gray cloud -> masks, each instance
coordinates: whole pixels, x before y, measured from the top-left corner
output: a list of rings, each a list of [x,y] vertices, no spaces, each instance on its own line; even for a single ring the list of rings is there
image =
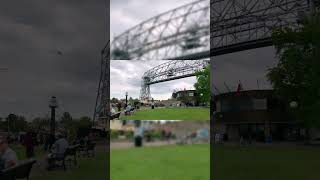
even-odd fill
[[[57,96],[60,103],[59,114],[63,111],[70,111],[74,116],[91,115],[93,111],[100,70],[100,51],[109,37],[109,29],[112,35],[118,35],[127,29],[155,15],[193,1],[194,0],[164,0],[160,1],[148,0],[111,0],[111,28],[108,27],[109,13],[106,7],[108,1],[94,0],[51,0],[47,1],[35,0],[24,1],[12,0],[3,1],[0,7],[0,67],[8,67],[9,71],[0,73],[0,117],[4,117],[11,113],[23,114],[29,117],[48,114],[49,110],[47,106],[49,97],[53,95]],[[265,79],[264,75],[267,68],[275,63],[275,56],[273,48],[264,48],[260,49],[247,51],[221,56],[214,58],[217,68],[213,70],[213,81],[220,90],[224,88],[223,81],[233,87],[237,85],[238,80],[242,81],[245,88],[256,88],[256,79]],[[162,62],[152,61],[152,63],[140,62],[112,63],[111,97],[123,97],[126,90],[134,97],[139,97],[141,73]],[[191,88],[195,79],[187,78],[180,80],[157,84],[150,87],[154,97],[163,98],[170,96],[173,89],[178,87],[183,88]],[[128,72],[128,77],[121,75],[121,71]],[[61,51],[63,55],[58,55],[56,51]]]
[[[243,86],[244,90],[263,89],[268,89],[272,88],[270,83],[267,79],[266,76],[268,69],[272,67],[277,63],[277,59],[275,56],[275,51],[273,47],[265,47],[267,48],[262,48],[245,51],[214,57],[212,59],[214,62],[214,67],[212,70],[212,87],[214,86],[221,92],[227,92],[228,90],[224,83],[232,90],[230,91],[236,91],[239,81],[240,81]],[[212,88],[213,92],[217,93],[216,88]]]
[[[50,96],[56,95],[61,105],[57,112],[67,111],[71,112],[74,116],[91,115],[94,107],[96,93],[98,82],[100,66],[100,51],[109,38],[108,17],[109,11],[106,7],[108,3],[104,1],[93,0],[89,1],[81,0],[58,0],[44,1],[36,0],[24,1],[11,0],[2,3],[0,7],[0,67],[8,67],[10,71],[4,72],[0,72],[0,117],[5,117],[10,113],[14,113],[26,115],[30,118],[48,113],[48,100]],[[57,54],[58,50],[62,52],[62,55]]]

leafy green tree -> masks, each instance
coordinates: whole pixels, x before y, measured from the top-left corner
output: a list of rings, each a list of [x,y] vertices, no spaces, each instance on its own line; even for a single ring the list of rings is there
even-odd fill
[[[78,120],[76,120],[77,132],[77,136],[83,137],[87,135],[90,131],[92,124],[91,118],[86,116],[83,117],[82,117]]]
[[[50,129],[50,121],[48,117],[43,118],[41,117],[37,117],[33,119],[30,124],[30,128],[35,132],[38,132],[36,133],[43,131],[41,132],[46,131]]]
[[[197,93],[199,94],[200,101],[206,103],[210,102],[210,70],[210,66],[207,66],[206,68],[200,71],[198,71],[195,73],[197,81],[194,85],[195,88]]]
[[[9,131],[14,133],[16,132],[25,131],[28,129],[28,122],[27,122],[25,117],[24,116],[20,116],[13,114],[9,114],[6,119],[5,123],[4,123],[6,127],[6,130],[10,130]]]
[[[114,104],[119,102],[120,101],[116,98],[112,98],[111,101],[111,103],[115,103]]]
[[[92,124],[91,118],[86,116],[82,117],[81,117],[78,122],[77,125],[78,128],[90,128]]]
[[[65,128],[69,128],[68,127],[72,126],[73,122],[72,122],[73,120],[71,114],[68,112],[64,112],[60,120],[60,124]]]
[[[320,15],[318,13],[313,16],[306,17],[301,22],[301,28],[297,29],[293,29],[287,28],[274,31],[273,38],[274,45],[277,51],[277,56],[279,57],[279,61],[276,67],[270,69],[267,75],[268,78],[271,82],[276,93],[286,101],[288,105],[293,101],[297,102],[298,106],[294,111],[298,119],[302,120],[306,127],[320,127],[320,120],[318,112],[320,108]]]
[[[60,126],[61,127],[63,128],[67,135],[69,140],[73,140],[75,138],[76,134],[77,128],[76,124],[71,115],[69,112],[64,112],[59,122]]]

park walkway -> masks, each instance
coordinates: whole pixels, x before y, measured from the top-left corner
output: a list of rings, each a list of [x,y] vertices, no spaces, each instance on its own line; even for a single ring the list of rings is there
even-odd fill
[[[111,142],[110,144],[110,148],[111,150],[118,149],[123,149],[134,148],[134,142],[132,141],[127,141],[123,142]],[[176,143],[176,141],[175,140],[172,140],[168,141],[162,141],[148,142],[144,142],[143,146],[148,147],[167,146],[165,145],[175,145]]]

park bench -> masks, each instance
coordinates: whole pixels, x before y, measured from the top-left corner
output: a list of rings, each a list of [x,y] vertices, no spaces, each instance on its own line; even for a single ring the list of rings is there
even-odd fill
[[[94,143],[90,143],[88,144],[83,146],[79,148],[79,156],[86,157],[94,157],[95,155],[95,148],[96,144]]]
[[[13,168],[9,168],[1,171],[0,174],[0,179],[3,180],[15,180],[15,167],[11,167]]]
[[[70,146],[68,147],[63,155],[64,156],[57,156],[50,159],[48,170],[50,170],[54,168],[63,168],[64,171],[66,171],[66,163],[72,162],[71,163],[75,166],[77,166],[77,150],[79,146],[77,145],[73,145],[75,146]]]
[[[121,113],[119,112],[116,113],[110,116],[110,120],[117,119],[119,119]]]
[[[135,108],[133,107],[129,110],[125,110],[124,113],[125,111],[125,115],[132,115],[134,112]]]
[[[36,161],[37,160],[31,159],[22,162],[15,166],[11,168],[6,169],[0,172],[0,179],[3,180],[11,180],[26,179],[28,180],[29,178],[30,173],[33,165],[34,163],[35,165]]]

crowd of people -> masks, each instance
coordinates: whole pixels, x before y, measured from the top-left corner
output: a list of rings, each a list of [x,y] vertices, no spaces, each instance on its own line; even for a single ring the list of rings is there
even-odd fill
[[[56,137],[52,135],[49,135],[45,137],[44,141],[41,142],[33,133],[29,132],[20,137],[18,143],[20,142],[25,148],[25,156],[28,160],[35,157],[35,146],[43,146],[43,150],[48,153],[47,158],[47,169],[50,169],[53,165],[54,161],[58,158],[63,157],[68,147],[70,147],[70,144],[67,139],[67,136],[62,134],[57,134]],[[12,139],[4,136],[0,136],[0,171],[4,169],[10,168],[16,166],[19,162],[18,156],[12,147],[10,147],[13,143]],[[81,138],[76,139],[72,144],[76,144],[84,146],[92,142],[92,137],[90,133],[89,135]]]

